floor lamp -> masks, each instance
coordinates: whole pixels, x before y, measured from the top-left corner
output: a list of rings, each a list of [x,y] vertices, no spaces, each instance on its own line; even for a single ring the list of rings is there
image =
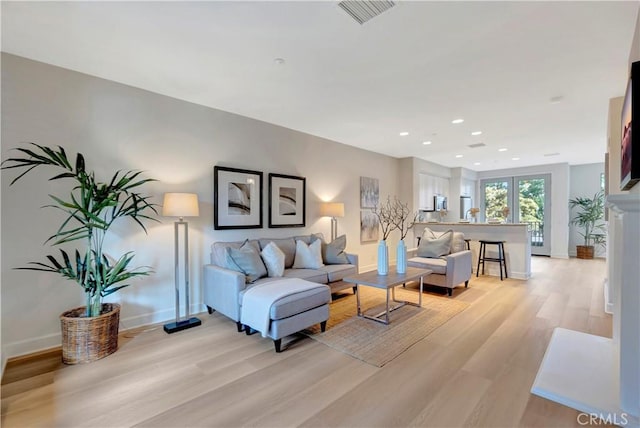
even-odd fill
[[[175,322],[168,323],[164,325],[164,331],[169,334],[196,326],[201,325],[201,320],[196,317],[190,317],[189,280],[189,260],[188,255],[189,251],[188,236],[188,223],[182,219],[185,217],[195,217],[199,216],[198,198],[197,194],[189,193],[165,193],[162,212],[163,216],[174,217],[179,217],[179,221],[174,221],[175,247],[175,292],[176,318]],[[184,278],[185,302],[185,317],[181,319],[180,314],[180,264],[179,241],[179,229],[182,225],[184,229],[183,274]]]
[[[331,242],[337,238],[337,217],[344,217],[344,203],[330,202],[326,202],[321,204],[320,210],[321,216],[327,217],[331,217]]]

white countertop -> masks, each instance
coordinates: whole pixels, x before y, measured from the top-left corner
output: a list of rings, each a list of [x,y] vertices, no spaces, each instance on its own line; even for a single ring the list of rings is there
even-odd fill
[[[415,225],[438,225],[461,226],[522,226],[526,227],[529,225],[526,223],[484,223],[478,222],[474,223],[470,222],[416,222]]]

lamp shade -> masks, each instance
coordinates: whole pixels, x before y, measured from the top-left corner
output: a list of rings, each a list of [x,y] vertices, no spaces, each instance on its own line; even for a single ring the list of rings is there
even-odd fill
[[[170,217],[195,217],[199,216],[198,195],[193,193],[165,193],[164,197],[162,215]]]
[[[321,204],[320,209],[320,215],[324,217],[344,217],[345,212],[344,209],[344,203],[326,202]]]

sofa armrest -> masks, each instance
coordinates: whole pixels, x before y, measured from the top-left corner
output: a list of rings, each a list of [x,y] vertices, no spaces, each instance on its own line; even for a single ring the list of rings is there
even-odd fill
[[[235,321],[240,321],[240,316],[239,293],[246,288],[246,279],[244,274],[211,264],[204,265],[204,304],[210,307]]]
[[[350,264],[351,264],[356,266],[356,272],[359,272],[359,257],[357,254],[349,253],[345,253]]]
[[[415,248],[407,249],[407,258],[410,258],[417,257],[417,247]]]
[[[446,256],[447,262],[446,282],[448,287],[453,287],[463,282],[467,281],[471,278],[472,264],[472,254],[470,250],[465,250]]]

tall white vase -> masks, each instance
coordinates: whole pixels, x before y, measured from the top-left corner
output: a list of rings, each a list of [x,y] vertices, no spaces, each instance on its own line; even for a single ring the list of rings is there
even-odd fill
[[[378,247],[378,252],[377,269],[379,275],[387,275],[388,273],[389,267],[388,248],[385,240],[380,240]]]
[[[407,267],[407,249],[404,240],[401,239],[398,243],[397,250],[397,273],[403,274],[406,273]]]

